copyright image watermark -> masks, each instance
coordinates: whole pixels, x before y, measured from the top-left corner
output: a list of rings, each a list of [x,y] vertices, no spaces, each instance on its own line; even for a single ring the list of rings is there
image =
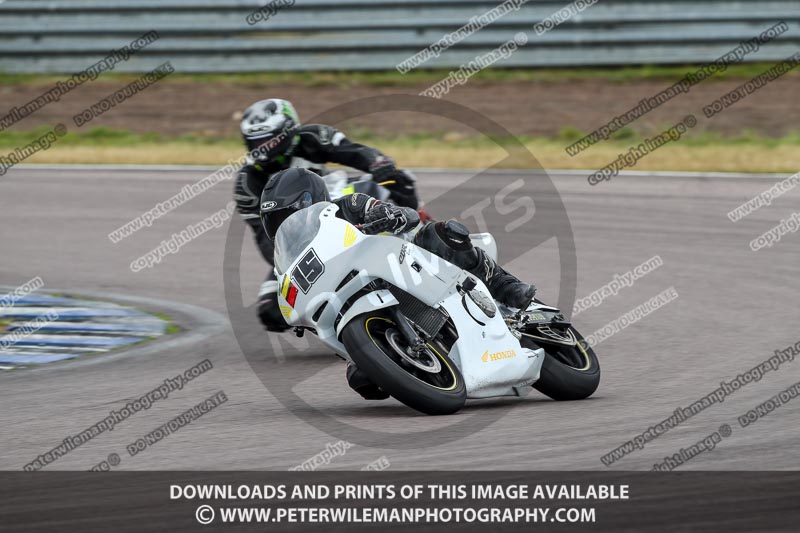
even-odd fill
[[[439,57],[446,50],[480,30],[486,27],[510,12],[517,11],[531,0],[507,0],[481,15],[471,17],[467,23],[456,30],[445,35],[434,43],[398,64],[396,68],[400,73],[405,74],[431,59]]]
[[[727,424],[723,424],[718,430],[713,432],[696,443],[687,448],[682,448],[677,452],[671,456],[666,456],[662,462],[654,464],[650,471],[671,471],[687,463],[703,453],[713,451],[722,440],[732,435],[732,428]]]
[[[227,164],[193,184],[183,186],[180,191],[168,199],[157,204],[149,210],[110,233],[107,238],[115,245],[145,227],[151,227],[154,222],[209,190],[220,182],[230,180],[240,169],[246,163],[268,155],[269,151],[279,144],[288,133],[283,132],[265,145],[253,150],[242,156],[228,161]]]
[[[458,70],[449,72],[448,76],[418,94],[422,96],[427,96],[439,99],[449,93],[451,89],[457,86],[465,84],[470,78],[482,70],[489,67],[500,60],[509,58],[520,46],[524,46],[528,41],[527,33],[519,32],[511,39],[489,52],[478,56],[466,64],[461,66]]]
[[[12,108],[5,116],[0,117],[0,132],[27,117],[51,103],[58,102],[64,96],[79,86],[87,82],[96,80],[102,72],[114,70],[117,64],[128,60],[132,55],[158,40],[160,37],[157,31],[150,31],[135,39],[120,49],[112,50],[100,61],[62,81],[58,81],[56,85],[36,98],[21,106]]]
[[[591,174],[588,178],[589,185],[594,186],[605,181],[610,181],[612,177],[617,176],[621,170],[635,166],[640,160],[671,142],[677,142],[690,129],[698,125],[695,115],[687,115],[682,121],[677,123],[660,134],[646,139],[637,146],[631,147],[628,152],[619,154],[618,158],[599,170]]]
[[[10,169],[26,160],[39,152],[45,151],[52,147],[60,138],[67,134],[67,130],[66,126],[62,124],[58,124],[52,129],[40,135],[28,144],[17,148],[12,152],[5,155],[0,155],[0,176],[5,175]]]
[[[756,252],[764,248],[770,248],[783,239],[786,235],[796,233],[800,228],[800,211],[792,213],[789,217],[782,219],[780,223],[751,241],[749,246],[752,251]]]
[[[158,264],[169,255],[178,253],[182,247],[212,230],[220,228],[230,219],[236,208],[235,202],[231,201],[226,207],[216,212],[197,223],[189,225],[179,233],[175,233],[167,240],[163,240],[159,246],[150,251],[131,262],[130,269],[134,274]]]
[[[721,381],[719,387],[685,407],[678,407],[670,416],[627,441],[600,458],[604,465],[608,466],[636,451],[643,449],[646,445],[672,429],[716,404],[721,404],[730,396],[750,383],[759,382],[767,373],[779,370],[782,365],[788,362],[793,362],[800,353],[800,341],[783,349],[776,349],[768,359],[738,375],[729,381]]]
[[[88,471],[97,472],[103,472],[112,470],[112,468],[117,466],[121,463],[121,459],[119,455],[115,453],[112,453],[107,456],[107,458],[97,464],[92,466]]]
[[[706,451],[712,451],[725,438],[730,437],[733,433],[731,426],[724,423],[718,430],[687,449],[682,448],[679,452],[669,457],[665,457],[661,463],[655,463],[650,471],[672,471]],[[736,418],[741,428],[746,428],[758,421],[770,415],[775,411],[800,396],[800,382],[797,382]]]
[[[595,144],[603,140],[607,140],[612,134],[682,94],[688,93],[693,87],[717,73],[726,71],[729,65],[742,62],[747,55],[757,52],[762,46],[789,30],[787,22],[779,22],[755,37],[740,43],[734,48],[714,61],[706,64],[694,71],[687,74],[677,82],[651,97],[641,100],[638,104],[565,148],[565,151],[571,158]]]
[[[663,462],[655,464],[651,470],[656,471],[671,471],[684,464],[703,452],[713,450],[723,439],[731,436],[733,432],[731,426],[724,423],[718,430],[687,449],[682,449],[671,457],[665,457]],[[778,409],[790,403],[800,395],[800,382],[797,382],[756,406],[737,418],[740,427],[745,428],[770,415]]]

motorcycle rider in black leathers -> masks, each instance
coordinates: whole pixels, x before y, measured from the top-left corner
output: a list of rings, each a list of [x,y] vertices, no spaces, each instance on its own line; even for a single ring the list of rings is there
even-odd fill
[[[532,285],[522,282],[500,266],[482,249],[474,246],[470,240],[468,227],[454,220],[422,224],[418,213],[412,208],[393,205],[364,194],[356,193],[341,197],[333,202],[340,208],[335,215],[355,225],[364,233],[375,234],[387,232],[394,235],[411,234],[415,244],[439,256],[474,275],[484,282],[494,298],[510,307],[525,309],[533,299],[536,289]],[[279,227],[289,216],[318,202],[331,201],[326,187],[322,179],[312,171],[298,167],[276,173],[263,189],[259,211],[265,237],[273,241]],[[348,384],[366,399],[383,399],[389,397],[367,378],[365,374],[349,362],[347,373]]]
[[[338,163],[371,174],[375,182],[386,182],[392,202],[415,210],[419,206],[413,177],[396,167],[393,160],[376,149],[349,141],[343,133],[330,126],[318,124],[301,125],[296,111],[289,101],[278,99],[268,99],[254,103],[244,111],[241,123],[241,132],[250,155],[247,162],[240,170],[236,178],[234,197],[240,214],[253,231],[256,243],[263,257],[269,264],[273,264],[273,243],[265,234],[259,216],[259,201],[268,179],[277,172],[293,167],[309,168],[322,175],[324,171],[323,163]],[[282,331],[288,328],[279,311],[277,301],[277,282],[272,272],[262,285],[259,293],[258,316],[268,331]]]

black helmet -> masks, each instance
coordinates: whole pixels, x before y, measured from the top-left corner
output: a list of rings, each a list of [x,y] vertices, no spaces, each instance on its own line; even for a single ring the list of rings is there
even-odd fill
[[[267,163],[290,153],[296,143],[295,129],[300,125],[299,118],[293,106],[289,101],[278,99],[269,99],[256,102],[244,111],[240,127],[241,132],[250,155],[255,161]]]
[[[330,196],[324,182],[316,173],[304,168],[291,168],[277,173],[270,178],[262,192],[260,214],[263,226],[269,239],[273,240],[281,223],[292,214],[313,204],[324,201],[330,201]]]

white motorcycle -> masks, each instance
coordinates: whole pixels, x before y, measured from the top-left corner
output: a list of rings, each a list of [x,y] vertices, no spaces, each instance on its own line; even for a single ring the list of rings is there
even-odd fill
[[[432,415],[456,413],[468,398],[521,396],[529,385],[556,400],[574,400],[589,397],[599,385],[600,371],[597,356],[559,310],[535,301],[525,310],[511,309],[495,301],[482,281],[458,267],[404,239],[385,235],[365,235],[355,226],[335,216],[339,207],[324,201],[293,214],[282,223],[276,235],[275,266],[279,284],[279,307],[288,324],[301,336],[308,329],[342,358],[353,361],[378,387],[411,408]],[[490,234],[471,234],[474,243],[496,258],[496,243]]]

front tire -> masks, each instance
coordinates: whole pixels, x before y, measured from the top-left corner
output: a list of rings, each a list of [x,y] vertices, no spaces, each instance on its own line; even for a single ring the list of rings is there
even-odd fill
[[[408,347],[394,325],[393,320],[381,314],[363,314],[353,319],[343,330],[341,339],[353,361],[373,382],[400,402],[416,410],[429,415],[442,415],[453,414],[463,407],[467,394],[464,380],[458,367],[447,357],[445,347],[440,343],[434,342],[428,343],[424,356],[416,366],[400,353]]]
[[[583,337],[574,329],[570,328],[578,341],[574,346],[568,346],[547,343],[540,340],[532,341],[523,336],[523,343],[530,343],[537,347],[545,348],[546,356],[541,370],[540,379],[532,386],[538,391],[557,401],[566,401],[581,400],[589,397],[595,392],[599,385],[601,374],[599,362],[594,350],[584,342]]]

